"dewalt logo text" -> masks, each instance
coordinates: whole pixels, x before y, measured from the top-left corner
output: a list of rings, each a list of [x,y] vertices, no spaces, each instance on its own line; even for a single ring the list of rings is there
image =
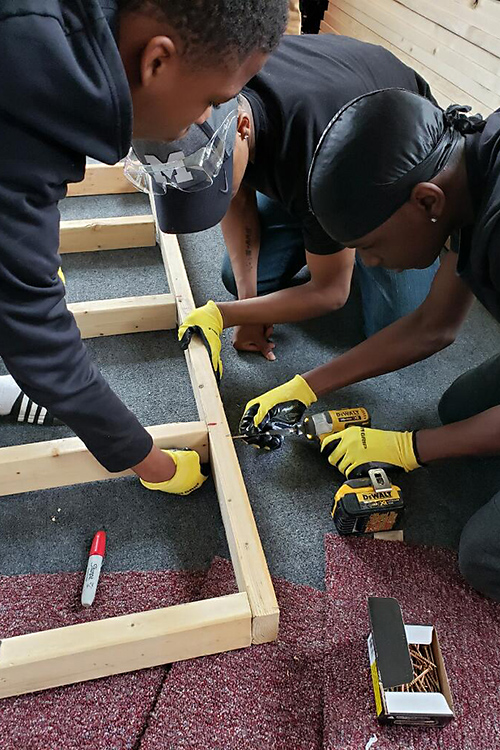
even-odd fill
[[[370,493],[364,494],[362,495],[362,499],[366,501],[378,499],[391,499],[392,495],[391,491],[382,491],[384,492],[374,493]]]

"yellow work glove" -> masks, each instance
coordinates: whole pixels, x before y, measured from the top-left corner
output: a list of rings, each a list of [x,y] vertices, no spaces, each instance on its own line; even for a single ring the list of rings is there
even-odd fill
[[[64,273],[61,266],[60,268],[59,266],[57,274],[58,276],[61,280],[64,285],[66,285],[66,281]]]
[[[279,448],[284,440],[281,436],[268,434],[275,427],[290,427],[300,422],[306,409],[318,399],[308,384],[300,375],[296,375],[292,380],[253,399],[246,404],[245,410],[240,422],[240,433],[245,436],[245,442],[256,447],[271,450]]]
[[[351,475],[360,476],[367,474],[368,469],[376,464],[388,469],[393,468],[403,469],[408,472],[420,467],[415,445],[415,438],[416,432],[395,432],[355,426],[350,426],[343,431],[331,434],[323,439],[321,443],[321,451],[327,458],[330,464],[335,465],[347,478]]]
[[[187,349],[194,334],[196,334],[200,336],[211,358],[212,366],[218,382],[220,381],[223,371],[222,361],[220,356],[221,348],[221,342],[220,337],[223,330],[223,318],[217,306],[213,301],[210,301],[202,307],[197,308],[190,313],[179,327],[178,333],[178,337],[182,350]]]
[[[208,477],[201,473],[200,460],[198,453],[192,450],[182,450],[172,449],[162,451],[170,456],[176,466],[176,472],[170,480],[158,483],[150,483],[140,479],[142,485],[148,489],[160,491],[167,493],[181,495],[186,495],[201,487]]]

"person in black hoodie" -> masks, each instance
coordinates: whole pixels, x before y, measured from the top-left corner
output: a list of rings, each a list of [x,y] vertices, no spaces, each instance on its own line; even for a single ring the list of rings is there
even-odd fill
[[[0,13],[0,356],[21,392],[15,400],[31,421],[44,422],[45,410],[72,428],[103,466],[114,473],[131,467],[150,488],[184,494],[197,488],[204,481],[197,454],[192,451],[164,452],[153,446],[151,437],[110,388],[87,355],[74,319],[65,305],[63,283],[60,276],[58,201],[65,197],[68,183],[83,180],[87,155],[111,165],[126,155],[133,137],[167,140],[182,137],[193,122],[201,123],[210,115],[211,107],[234,97],[263,64],[277,44],[286,24],[289,0],[35,0],[3,0]]]

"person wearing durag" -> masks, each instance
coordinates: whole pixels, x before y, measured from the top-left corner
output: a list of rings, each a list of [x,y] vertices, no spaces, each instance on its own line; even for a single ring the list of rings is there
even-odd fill
[[[240,426],[250,442],[265,447],[270,423],[277,417],[294,420],[320,396],[350,384],[399,369],[426,358],[452,343],[475,297],[500,321],[500,110],[486,118],[467,116],[468,108],[455,105],[444,111],[425,98],[399,89],[385,89],[362,96],[348,103],[331,121],[318,144],[309,175],[309,198],[312,211],[331,237],[357,249],[365,264],[392,269],[426,268],[438,258],[449,237],[451,249],[443,257],[428,296],[417,310],[392,324],[343,355],[248,402]],[[408,472],[441,459],[500,455],[500,354],[458,377],[438,402],[442,427],[402,432],[353,427],[324,439],[321,448],[328,461],[349,477],[356,468],[373,460]],[[497,493],[471,517],[461,534],[459,553],[460,571],[473,587],[492,598],[500,600],[500,485]]]

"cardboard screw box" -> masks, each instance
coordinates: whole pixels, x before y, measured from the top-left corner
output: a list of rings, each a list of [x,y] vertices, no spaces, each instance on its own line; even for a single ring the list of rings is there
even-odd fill
[[[432,625],[404,625],[400,604],[392,598],[369,597],[368,604],[371,623],[371,631],[368,637],[368,649],[377,716],[380,723],[393,725],[432,726],[445,726],[454,716],[453,701],[436,630]],[[415,663],[410,654],[410,649],[414,654]],[[416,675],[414,670],[418,667],[420,674]],[[418,656],[421,650],[424,656]]]

